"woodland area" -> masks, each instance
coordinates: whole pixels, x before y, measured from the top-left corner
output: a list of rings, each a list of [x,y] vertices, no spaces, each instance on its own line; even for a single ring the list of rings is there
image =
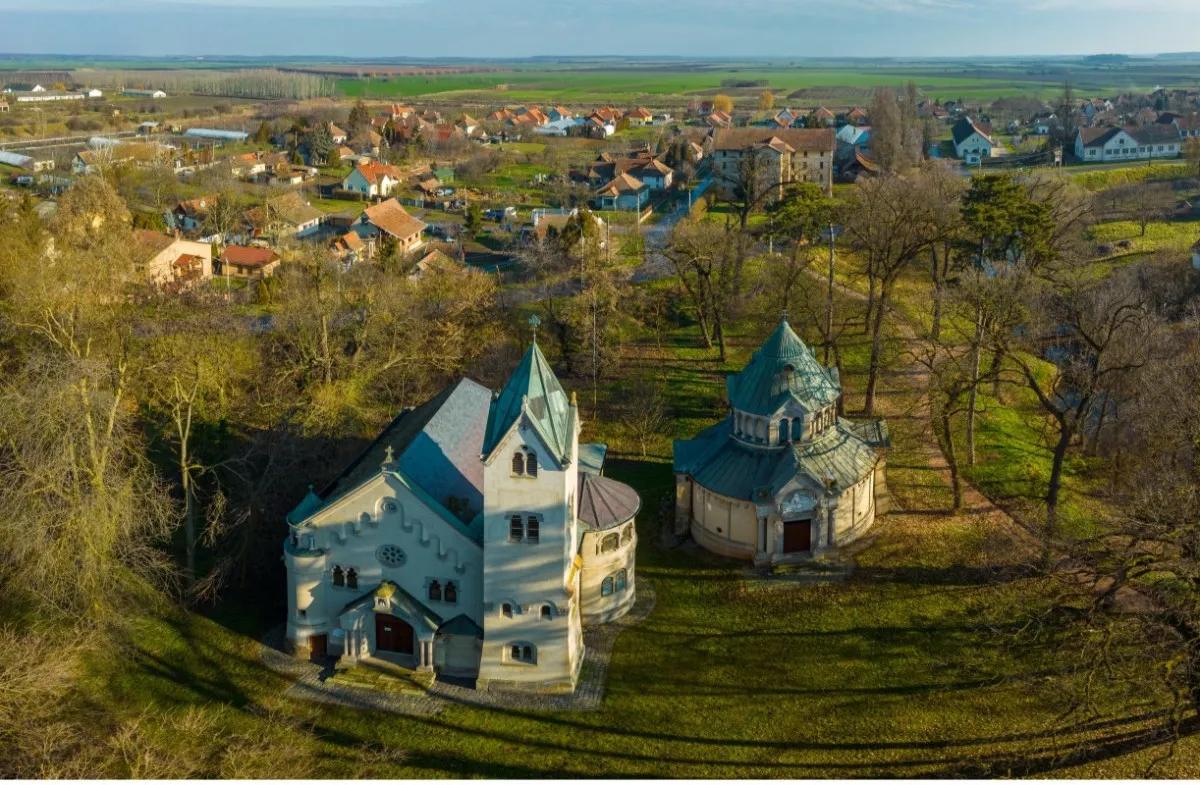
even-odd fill
[[[191,666],[155,660],[140,639],[162,618],[179,627],[233,617],[255,594],[269,615],[283,591],[279,556],[286,514],[311,484],[326,480],[403,407],[421,403],[464,374],[496,388],[518,361],[531,312],[541,317],[540,341],[570,389],[577,389],[589,425],[652,491],[638,523],[660,592],[660,611],[679,630],[718,625],[733,638],[740,620],[706,616],[713,605],[736,606],[747,594],[696,578],[731,567],[669,549],[658,540],[659,523],[669,519],[669,442],[725,415],[720,380],[784,313],[847,382],[846,413],[895,417],[902,447],[890,479],[901,513],[879,522],[882,540],[937,552],[934,535],[904,528],[917,499],[904,420],[935,433],[951,480],[943,517],[960,515],[971,483],[998,499],[1019,525],[1021,542],[995,561],[991,532],[951,556],[954,580],[969,572],[982,592],[1018,580],[1024,588],[970,633],[1005,658],[1028,658],[1056,700],[1051,720],[1063,733],[1137,704],[1139,774],[1173,760],[1186,772],[1200,701],[1200,304],[1196,275],[1176,249],[1128,251],[1097,239],[1114,220],[1151,227],[1167,222],[1178,184],[1136,183],[1092,191],[1059,174],[962,176],[920,153],[921,132],[880,96],[889,170],[830,196],[809,184],[772,201],[763,163],[748,153],[730,201],[697,204],[661,252],[671,275],[638,284],[583,210],[565,229],[525,248],[516,285],[463,265],[408,278],[406,263],[341,265],[317,247],[296,246],[274,279],[230,293],[219,285],[170,298],[143,287],[119,171],[83,178],[64,194],[48,224],[26,203],[0,222],[0,637],[0,743],[2,776],[296,776],[278,754],[294,741],[315,762],[334,733],[280,703],[231,720],[217,704],[246,705],[213,679],[211,696],[166,709],[149,700],[121,714],[95,702],[97,686],[132,662],[168,670]],[[811,589],[833,627],[857,593],[922,588],[929,567],[888,563],[878,547],[859,558],[864,578]],[[430,771],[517,776],[539,771],[411,765],[370,729],[354,723],[347,753],[363,771],[414,776]],[[977,770],[939,761],[931,773],[1038,773],[1095,759],[1087,739],[1043,765],[1016,752]],[[659,672],[628,649],[616,656],[610,701],[637,701]],[[473,729],[437,726],[438,743],[466,750],[525,718],[487,718]],[[986,454],[1010,414],[1032,438],[1024,456]],[[918,670],[967,668],[968,654],[935,640]],[[731,740],[726,760],[666,773],[757,771]],[[897,377],[917,380],[909,418],[888,409]],[[934,599],[906,609],[918,634],[936,634]],[[999,463],[1029,476],[1017,489],[989,484]],[[669,370],[689,362],[707,373],[680,386]],[[226,623],[252,644],[263,630],[244,620]],[[987,674],[972,689],[979,696],[1006,680]],[[1026,712],[1019,689],[1005,697],[1005,711]],[[201,742],[225,733],[233,740],[221,751]],[[169,745],[161,734],[196,743],[192,750]],[[708,701],[696,716],[729,711]]]

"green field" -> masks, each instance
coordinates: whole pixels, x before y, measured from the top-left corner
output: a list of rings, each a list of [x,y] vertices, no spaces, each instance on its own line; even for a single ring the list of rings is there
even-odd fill
[[[946,99],[989,101],[1002,97],[1021,95],[1048,99],[1060,93],[1063,81],[1070,79],[1082,91],[1106,94],[1132,90],[1150,91],[1157,85],[1190,87],[1200,80],[1200,64],[1185,64],[1168,69],[1159,65],[1108,69],[1039,64],[1015,61],[1000,61],[981,68],[961,62],[913,63],[870,62],[854,66],[821,63],[721,65],[699,63],[643,68],[633,66],[540,68],[515,67],[510,70],[446,75],[409,75],[337,79],[338,90],[346,96],[367,98],[434,97],[511,102],[611,102],[649,101],[726,92],[741,100],[753,103],[762,87],[732,87],[722,84],[728,80],[766,83],[777,96],[803,91],[793,100],[798,103],[867,103],[873,88],[885,86],[897,87],[914,80],[925,95]]]

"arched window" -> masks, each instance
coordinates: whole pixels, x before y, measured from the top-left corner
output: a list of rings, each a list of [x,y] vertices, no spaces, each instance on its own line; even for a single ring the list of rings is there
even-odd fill
[[[503,603],[501,607],[501,615],[508,618],[512,618],[513,614],[513,606],[509,603]]]
[[[614,590],[614,578],[610,576],[603,579],[601,587],[601,596],[604,597],[610,596]]]
[[[513,515],[510,521],[510,540],[514,542],[520,542],[524,536],[524,528],[521,517],[518,515]]]
[[[532,543],[538,543],[540,535],[540,526],[538,518],[534,516],[528,516],[526,523],[526,540]]]
[[[526,455],[526,472],[529,477],[536,478],[538,470],[538,463],[536,454],[530,450]]]
[[[534,646],[527,644],[522,646],[521,658],[524,662],[533,663],[536,661]]]
[[[523,475],[525,466],[523,454],[519,451],[513,453],[512,464],[512,471],[514,475]]]
[[[618,549],[619,545],[619,534],[612,534],[604,537],[601,542],[600,552],[603,553],[614,551]]]
[[[332,575],[332,582],[334,586],[345,586],[345,577],[343,569],[339,566],[335,566]]]
[[[801,418],[794,418],[791,423],[791,435],[793,441],[799,441],[802,437],[802,428],[803,424]]]
[[[621,535],[621,540],[623,544],[628,544],[632,539],[634,527],[633,524],[627,524],[623,529]]]
[[[765,419],[757,418],[757,438],[762,441],[767,441],[767,427]]]
[[[627,581],[627,571],[623,569],[616,574],[615,581],[615,589],[617,592],[621,592],[625,590]]]
[[[438,581],[434,580],[429,584],[428,591],[428,599],[431,601],[442,601],[442,587]]]
[[[510,661],[518,663],[536,664],[536,649],[533,645],[526,643],[514,643],[509,646]]]
[[[548,620],[552,619],[553,611],[549,604],[545,604],[541,606],[540,613],[540,618],[544,620]]]
[[[448,581],[445,586],[443,594],[444,601],[448,603],[457,603],[457,587],[454,582]]]
[[[353,589],[358,589],[358,572],[353,568],[349,568],[346,574],[346,587]]]
[[[789,422],[788,418],[781,418],[778,429],[780,445],[781,444],[787,443],[789,439]]]

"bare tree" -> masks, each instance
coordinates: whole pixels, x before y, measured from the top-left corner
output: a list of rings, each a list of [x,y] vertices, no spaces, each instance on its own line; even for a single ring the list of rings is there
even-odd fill
[[[639,445],[642,457],[647,456],[649,446],[655,439],[666,432],[670,418],[662,385],[644,377],[625,390],[622,396],[624,403],[620,420],[630,432]]]
[[[733,300],[737,261],[736,240],[731,241],[729,233],[713,222],[684,220],[678,223],[673,232],[671,242],[663,253],[671,262],[681,283],[692,302],[706,344],[710,349],[715,341],[719,348],[721,361],[727,358],[725,321]]]

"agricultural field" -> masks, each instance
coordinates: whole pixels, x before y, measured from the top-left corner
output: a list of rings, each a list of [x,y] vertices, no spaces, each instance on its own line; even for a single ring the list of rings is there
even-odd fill
[[[540,69],[516,67],[509,71],[431,75],[403,75],[337,79],[337,91],[346,97],[451,99],[486,102],[632,102],[663,103],[724,91],[739,101],[753,102],[763,86],[796,103],[865,104],[874,88],[916,82],[924,94],[941,99],[991,101],[1001,97],[1024,96],[1049,99],[1061,91],[1062,82],[1069,79],[1083,92],[1111,93],[1164,86],[1192,86],[1200,77],[1200,65],[1188,64],[1173,68],[1150,66],[1110,69],[1004,61],[983,68],[962,62],[904,63],[893,61],[865,62],[860,65],[815,62],[767,65],[683,64],[676,65]],[[730,80],[762,86],[731,87]]]

